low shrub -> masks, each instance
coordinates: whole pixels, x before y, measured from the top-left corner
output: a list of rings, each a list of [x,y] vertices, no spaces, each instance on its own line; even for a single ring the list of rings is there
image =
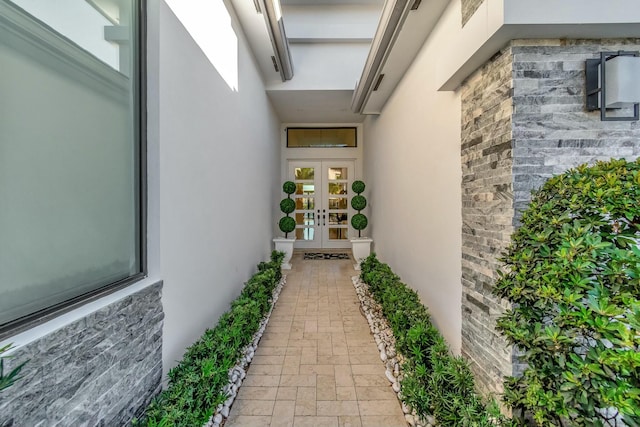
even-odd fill
[[[169,386],[155,398],[146,410],[142,421],[134,424],[152,427],[182,426],[187,427],[203,425],[209,420],[218,405],[228,398],[222,389],[229,383],[228,372],[239,360],[245,347],[250,343],[262,320],[271,307],[270,299],[281,278],[280,268],[283,258],[283,253],[273,251],[270,262],[263,262],[258,265],[258,272],[246,284],[241,294],[231,305],[231,309],[222,315],[214,329],[207,329],[201,338],[187,349],[180,363],[168,372]]]
[[[416,292],[400,281],[399,277],[393,273],[389,266],[380,262],[374,253],[361,263],[361,279],[369,285],[369,290],[380,305],[396,339],[396,349],[406,358],[403,365],[404,377],[401,383],[401,392],[405,402],[423,418],[432,415],[440,426],[464,427],[515,426],[514,422],[503,416],[494,401],[486,403],[476,394],[474,378],[466,361],[460,357],[451,356],[449,349],[443,337],[431,322],[427,309],[422,304]]]

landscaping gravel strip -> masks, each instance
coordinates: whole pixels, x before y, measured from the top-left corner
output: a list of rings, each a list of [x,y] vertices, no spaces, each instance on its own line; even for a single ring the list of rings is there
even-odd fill
[[[237,395],[239,389],[246,376],[246,372],[254,356],[260,340],[266,328],[281,291],[286,283],[286,275],[283,275],[279,283],[274,290],[270,302],[270,309],[261,322],[258,330],[254,335],[251,343],[243,350],[243,355],[235,366],[229,370],[229,382],[223,390],[228,396],[227,400],[216,408],[216,410],[204,427],[220,427],[229,416],[230,409]]]
[[[429,416],[428,419],[420,419],[414,410],[413,410],[403,401],[400,384],[403,378],[402,365],[404,361],[404,357],[396,351],[395,345],[396,341],[392,330],[382,312],[382,307],[375,300],[369,291],[369,286],[361,280],[359,276],[353,276],[352,281],[358,297],[360,301],[362,311],[367,320],[380,354],[381,361],[385,364],[386,370],[386,376],[391,384],[392,388],[401,404],[408,425],[412,427],[435,427],[435,420]]]

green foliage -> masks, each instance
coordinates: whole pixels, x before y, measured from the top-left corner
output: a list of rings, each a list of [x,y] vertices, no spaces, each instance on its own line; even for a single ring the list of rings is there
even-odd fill
[[[283,192],[289,195],[295,193],[296,189],[296,185],[294,182],[290,181],[285,181],[282,188],[283,190]]]
[[[240,295],[231,305],[231,309],[222,315],[214,329],[207,329],[202,337],[187,349],[180,363],[168,372],[169,382],[168,387],[154,399],[146,410],[144,419],[136,424],[149,427],[166,426],[200,426],[207,422],[219,404],[228,399],[222,389],[228,384],[228,372],[237,362],[242,355],[243,349],[250,343],[262,320],[271,306],[271,296],[281,277],[280,267],[285,254],[273,251],[270,262],[263,262],[258,265],[258,272],[247,282]]]
[[[592,426],[614,425],[617,411],[631,427],[640,425],[640,251],[640,161],[610,160],[591,167],[584,165],[552,178],[536,193],[522,217],[522,225],[512,236],[511,243],[501,259],[505,266],[493,292],[513,304],[498,321],[498,330],[522,352],[522,360],[529,365],[521,378],[508,378],[506,383],[505,403],[528,414],[541,426],[569,425]],[[606,417],[601,410],[610,409]]]
[[[287,198],[282,200],[280,203],[280,208],[282,212],[286,214],[286,216],[281,218],[279,222],[279,229],[285,233],[285,238],[287,238],[289,233],[295,229],[296,225],[295,220],[288,215],[295,211],[295,201],[289,196],[296,191],[296,184],[291,181],[286,181],[283,185],[283,191],[287,194]]]
[[[368,224],[368,220],[366,216],[363,214],[359,213],[354,215],[353,216],[351,220],[351,224],[353,228],[359,231],[364,229],[366,228]]]
[[[357,195],[352,198],[351,203],[352,208],[358,211],[365,209],[367,202],[365,197],[361,195]]]
[[[282,232],[286,233],[286,234],[291,232],[295,229],[296,225],[294,218],[290,217],[286,216],[288,217],[282,217],[279,222],[279,227]]]
[[[366,198],[360,194],[364,191],[365,185],[363,181],[357,180],[352,183],[352,189],[357,195],[352,198],[351,203],[352,208],[358,211],[351,219],[351,224],[354,229],[358,231],[358,237],[361,237],[361,230],[365,229],[368,224],[368,220],[366,216],[359,211],[363,210],[367,204]]]
[[[352,183],[352,190],[357,194],[364,192],[365,188],[366,187],[364,182],[360,180],[357,180]]]
[[[21,371],[28,362],[28,361],[23,362],[14,368],[5,375],[4,370],[4,360],[8,358],[8,356],[1,356],[12,348],[12,344],[8,344],[0,348],[0,391],[1,391],[15,384],[21,377],[19,376]]]
[[[361,263],[361,279],[369,285],[369,289],[375,299],[382,307],[383,314],[389,323],[396,338],[396,349],[404,355],[406,360],[403,366],[404,378],[401,383],[402,394],[406,403],[410,405],[422,418],[432,414],[441,427],[478,427],[515,426],[513,422],[501,415],[495,402],[484,403],[475,392],[473,375],[464,359],[451,356],[445,340],[431,322],[427,309],[422,304],[416,292],[400,281],[399,277],[393,273],[389,266],[381,263],[373,253]]]
[[[289,214],[295,211],[295,201],[292,199],[286,198],[288,199],[283,199],[280,203],[280,209],[283,213],[288,214]]]

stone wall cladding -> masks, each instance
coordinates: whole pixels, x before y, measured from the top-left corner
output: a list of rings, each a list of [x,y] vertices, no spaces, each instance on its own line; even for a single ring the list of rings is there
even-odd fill
[[[539,188],[547,179],[578,165],[613,158],[626,158],[630,160],[640,157],[640,127],[638,121],[606,122],[600,120],[599,112],[587,112],[585,108],[585,60],[599,57],[600,51],[640,50],[640,39],[619,40],[516,40],[512,42],[514,78],[513,115],[513,177],[515,217],[513,225],[518,225],[518,219],[530,200],[531,190]]]
[[[0,426],[119,426],[129,424],[132,418],[144,409],[154,395],[159,391],[162,374],[162,328],[164,316],[161,303],[162,282],[159,282],[97,311],[77,321],[19,349],[9,361],[9,367],[24,360],[30,360],[23,371],[23,379],[0,394]]]
[[[461,87],[462,109],[462,265],[462,353],[470,362],[478,384],[483,391],[498,392],[502,391],[502,376],[512,374],[512,350],[494,329],[496,317],[504,311],[503,303],[491,294],[498,264],[496,259],[506,245],[513,230],[512,155],[511,115],[512,67],[510,48],[505,48],[465,81]]]
[[[482,4],[485,0],[462,0],[461,3],[462,24],[463,28],[464,26]]]

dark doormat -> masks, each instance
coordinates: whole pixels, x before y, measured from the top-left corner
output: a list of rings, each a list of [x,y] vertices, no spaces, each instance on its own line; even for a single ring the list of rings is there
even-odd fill
[[[345,253],[304,253],[304,260],[335,260],[350,259],[349,254]]]

